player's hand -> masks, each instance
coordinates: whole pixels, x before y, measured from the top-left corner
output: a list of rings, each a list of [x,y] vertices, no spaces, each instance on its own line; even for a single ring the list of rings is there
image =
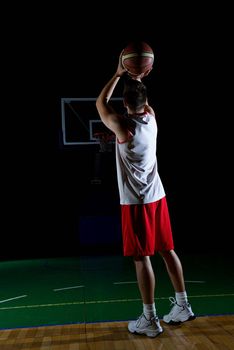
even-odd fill
[[[129,72],[128,73],[128,74],[132,79],[140,81],[145,77],[151,72],[152,68],[148,69],[146,72],[139,74],[141,75],[135,75]]]
[[[116,75],[118,76],[122,76],[126,71],[127,70],[123,67],[122,62],[122,55],[124,50],[122,50],[119,56],[118,66],[117,68]]]

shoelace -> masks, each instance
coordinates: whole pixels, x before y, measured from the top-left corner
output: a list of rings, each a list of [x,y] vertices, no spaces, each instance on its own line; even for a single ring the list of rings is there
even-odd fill
[[[183,308],[185,307],[183,305],[179,305],[174,297],[169,297],[169,301],[171,302],[171,307],[173,304],[173,307],[176,305]],[[187,303],[188,306],[191,304]]]
[[[136,322],[136,326],[139,327],[141,323],[142,318],[144,317],[145,318],[144,314],[142,313],[139,317]]]
[[[173,305],[177,305],[175,304],[179,305],[177,303],[175,298],[173,297],[169,297],[169,301],[171,302],[171,306]]]
[[[169,297],[169,302],[170,300],[171,304],[172,307],[170,312],[169,315],[173,315],[174,311],[174,307],[178,306],[181,307],[181,306],[177,304],[179,303],[177,303],[175,298],[173,297]]]
[[[142,321],[142,317],[143,318],[148,322],[149,322],[151,325],[154,320],[155,320],[156,323],[158,321],[158,317],[154,317],[149,320],[147,320],[143,312],[139,318],[138,318],[136,322],[136,326],[139,327]]]

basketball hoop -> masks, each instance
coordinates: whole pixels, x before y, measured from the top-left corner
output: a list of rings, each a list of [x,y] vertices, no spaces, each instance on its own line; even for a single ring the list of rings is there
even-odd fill
[[[111,142],[115,137],[115,135],[107,132],[98,132],[94,134],[94,136],[99,142],[100,147],[99,151],[102,152],[111,152],[112,150],[112,142]]]

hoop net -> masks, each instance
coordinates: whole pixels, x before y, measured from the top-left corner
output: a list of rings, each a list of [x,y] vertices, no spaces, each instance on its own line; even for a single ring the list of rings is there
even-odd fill
[[[111,152],[112,150],[112,141],[114,140],[115,136],[114,134],[111,134],[107,132],[98,132],[94,134],[94,136],[99,142],[100,147],[99,151],[102,152]]]

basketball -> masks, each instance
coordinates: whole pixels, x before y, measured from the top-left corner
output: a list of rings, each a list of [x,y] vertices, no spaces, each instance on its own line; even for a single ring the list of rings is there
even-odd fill
[[[154,61],[154,53],[151,47],[145,42],[140,42],[136,43],[132,42],[127,45],[124,49],[122,53],[122,64],[129,74],[132,75],[136,76],[141,74],[144,73],[150,69],[152,69]]]

